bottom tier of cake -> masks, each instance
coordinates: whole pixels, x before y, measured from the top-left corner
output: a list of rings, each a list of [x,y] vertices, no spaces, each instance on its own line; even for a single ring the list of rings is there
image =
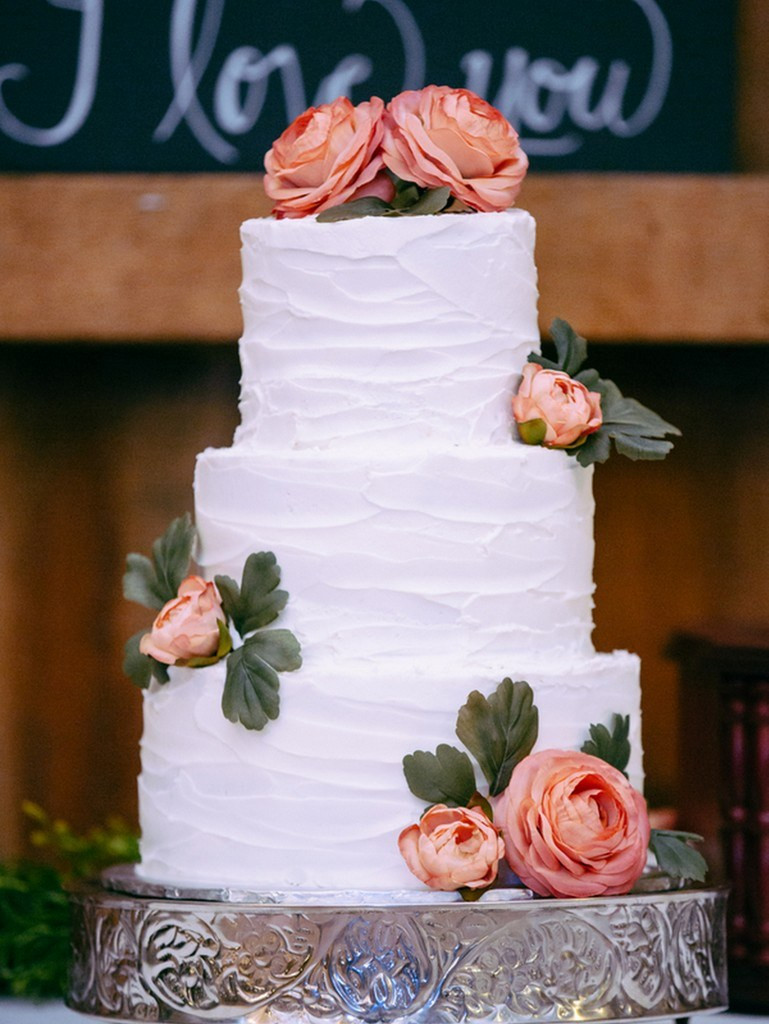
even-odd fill
[[[281,715],[259,733],[225,720],[220,707],[225,671],[224,663],[201,669],[173,669],[170,683],[145,691],[141,773],[139,784],[142,864],[139,872],[146,878],[271,889],[399,890],[423,888],[407,868],[397,849],[397,835],[424,812],[425,805],[410,794],[402,770],[402,757],[416,750],[434,750],[439,743],[455,743],[456,714],[472,689],[490,695],[505,676],[531,684],[540,719],[538,748],[580,749],[592,723],[609,724],[614,713],[630,716],[631,760],[627,770],[633,786],[642,789],[639,659],[624,651],[575,659],[571,662],[515,661],[460,670],[447,663],[414,658],[378,667],[374,664],[310,664],[281,678]]]

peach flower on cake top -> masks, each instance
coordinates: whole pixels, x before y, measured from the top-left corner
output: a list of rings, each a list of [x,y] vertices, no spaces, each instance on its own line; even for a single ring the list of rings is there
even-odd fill
[[[645,801],[620,771],[598,758],[584,753],[560,750],[545,750],[525,757],[515,768],[509,784],[496,808],[495,816],[502,829],[508,863],[524,884],[541,896],[587,897],[628,893],[645,868],[650,829]]]
[[[274,212],[277,217],[298,218],[317,213],[356,198],[373,194],[389,202],[394,194],[394,186],[385,171],[380,146],[383,135],[383,101],[376,97],[355,106],[344,96],[330,103],[309,108],[289,125],[265,156],[265,192],[275,201]]]
[[[469,90],[440,86],[429,86],[419,91],[406,91],[393,98],[386,108],[383,147],[385,164],[400,178],[426,188],[448,187],[453,195],[472,209],[486,212],[501,211],[513,205],[528,166],[528,160],[520,145],[516,131],[498,110]]]
[[[154,621],[151,632],[141,637],[139,650],[164,664],[170,665],[193,658],[213,656],[217,651],[220,637],[219,622],[225,620],[219,593],[214,583],[205,581],[200,576],[190,575],[180,584],[176,598],[166,603]]]
[[[431,889],[451,891],[466,887],[471,889],[484,888],[496,879],[499,861],[504,855],[504,845],[498,830],[480,808],[451,808],[437,803],[425,813],[418,824],[411,825],[400,834],[398,841],[400,851],[412,873]]]
[[[546,369],[535,362],[525,364],[519,389],[512,401],[513,413],[522,438],[526,443],[539,444],[553,448],[566,448],[582,444],[589,435],[600,429],[603,422],[600,393],[590,391],[581,383],[562,371]]]

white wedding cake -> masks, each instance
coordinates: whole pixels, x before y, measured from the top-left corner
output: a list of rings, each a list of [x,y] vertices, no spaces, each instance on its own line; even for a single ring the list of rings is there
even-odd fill
[[[521,209],[495,213],[354,219],[322,224],[314,218],[249,220],[243,226],[242,422],[230,449],[204,451],[198,459],[194,493],[199,562],[207,580],[220,573],[239,579],[245,560],[254,550],[274,552],[289,601],[279,620],[301,643],[302,667],[280,677],[280,715],[257,732],[220,713],[226,663],[171,669],[169,682],[145,690],[140,799],[142,874],[145,878],[264,889],[397,890],[424,888],[398,853],[398,833],[425,809],[404,783],[402,757],[452,740],[458,709],[473,689],[489,694],[505,677],[530,683],[540,712],[536,749],[581,747],[589,724],[629,715],[631,758],[626,771],[636,789],[642,786],[639,660],[628,652],[596,653],[592,645],[593,471],[565,452],[521,443],[510,407],[527,356],[539,346],[533,218]]]
[[[142,877],[162,882],[333,897],[341,891],[395,894],[428,888],[475,900],[492,888],[524,888],[539,896],[586,897],[628,893],[646,870],[650,851],[671,876],[702,879],[706,869],[688,834],[653,829],[643,796],[639,660],[629,652],[597,653],[593,647],[593,468],[613,451],[633,459],[664,459],[678,430],[587,366],[587,343],[564,319],[551,324],[555,359],[539,351],[534,220],[514,204],[528,164],[514,129],[490,104],[468,90],[429,86],[353,105],[346,96],[304,112],[286,128],[265,157],[265,186],[274,216],[242,225],[241,421],[231,449],[203,451],[195,469],[195,516],[175,519],[146,555],[129,554],[123,593],[158,612],[152,625],[126,642],[125,671],[145,692],[140,805]]]

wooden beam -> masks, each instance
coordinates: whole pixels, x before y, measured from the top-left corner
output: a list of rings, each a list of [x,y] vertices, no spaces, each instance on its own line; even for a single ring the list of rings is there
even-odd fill
[[[553,315],[562,315],[590,339],[661,341],[753,342],[769,341],[769,176],[564,176],[536,178],[525,185],[524,203],[537,216],[542,324],[549,324]]]
[[[736,41],[737,49],[736,103],[735,107],[737,144],[737,169],[753,173],[769,171],[769,134],[765,129],[767,111],[769,107],[769,8],[764,0],[739,0],[737,7]]]
[[[233,341],[240,333],[238,224],[249,217],[266,215],[269,208],[257,176],[220,175],[38,175],[0,178],[0,340]],[[554,174],[528,178],[520,202],[537,217],[542,325],[560,314],[592,340],[752,342],[769,340],[769,175],[697,176]]]

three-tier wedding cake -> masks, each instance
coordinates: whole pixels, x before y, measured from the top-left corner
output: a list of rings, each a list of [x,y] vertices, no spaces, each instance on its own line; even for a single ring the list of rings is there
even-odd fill
[[[513,808],[504,788],[532,759],[572,750],[580,763],[548,786],[533,808],[543,815],[554,792],[562,802],[529,840],[537,858],[548,843],[558,872],[599,879],[597,891],[627,891],[643,869],[649,832],[643,808],[639,660],[627,652],[596,653],[592,645],[593,545],[592,465],[622,433],[608,429],[610,403],[631,402],[590,370],[580,380],[581,340],[562,324],[558,366],[539,356],[534,219],[511,205],[527,166],[514,131],[491,107],[464,91],[433,88],[355,107],[346,100],[310,111],[289,128],[267,157],[267,189],[276,201],[276,217],[247,221],[242,227],[243,309],[241,422],[232,447],[200,454],[195,479],[196,574],[175,591],[132,657],[145,690],[140,790],[142,877],[166,881],[238,885],[251,889],[378,890],[479,887],[494,883]],[[625,455],[642,436],[652,458],[670,447],[658,422],[627,431]],[[475,863],[492,850],[483,878],[451,865]],[[440,819],[435,832],[416,824],[427,804]],[[536,887],[508,848],[508,861],[521,879]],[[156,550],[156,568],[173,545],[168,538]],[[628,850],[618,883],[616,849]],[[192,534],[176,524],[189,555]],[[475,758],[454,747],[456,732]]]

